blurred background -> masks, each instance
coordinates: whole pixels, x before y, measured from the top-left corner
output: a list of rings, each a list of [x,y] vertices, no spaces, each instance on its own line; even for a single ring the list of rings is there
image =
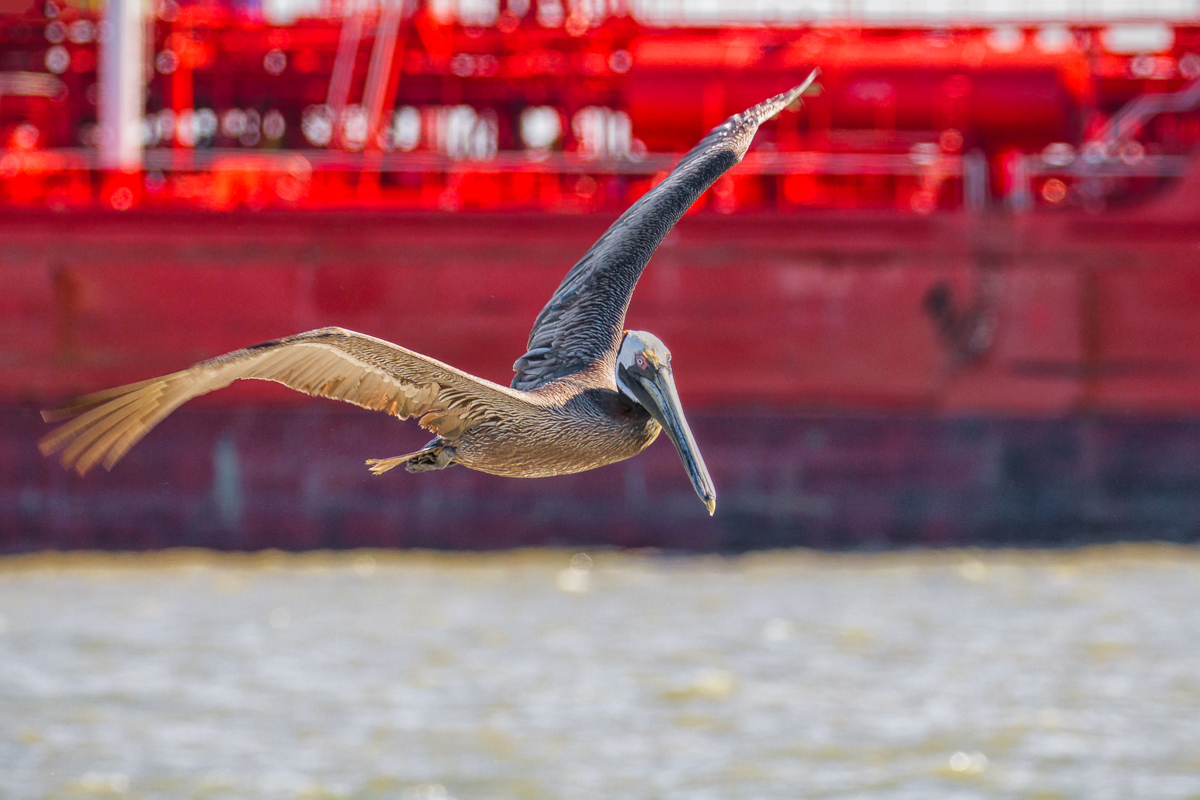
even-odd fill
[[[0,797],[315,800],[715,800],[754,798],[1110,800],[1200,798],[1200,558],[1200,249],[1200,4],[1196,1],[676,0],[232,0],[228,2],[0,0],[0,562]],[[655,332],[672,348],[681,397],[720,493],[710,520],[667,441],[624,463],[575,476],[519,482],[466,471],[370,476],[362,461],[412,451],[427,440],[415,424],[249,381],[176,411],[114,468],[79,477],[38,454],[42,409],[84,392],[159,375],[249,344],[329,324],[366,331],[506,384],[537,312],[588,245],[710,128],[820,66],[822,92],[763,126],[743,163],[717,182],[661,245],[635,294],[627,325]]]
[[[437,546],[476,548],[579,543],[727,551],[798,544],[831,547],[1197,539],[1200,526],[1200,22],[1193,0],[1015,2],[492,0],[273,0],[236,2],[1,0],[0,38],[0,551],[60,548]],[[416,426],[267,385],[242,385],[189,405],[164,422],[112,472],[77,477],[37,454],[41,408],[80,393],[155,376],[248,344],[333,323],[380,336],[505,384],[537,311],[587,246],[714,124],[797,81],[818,65],[823,92],[764,126],[742,165],[719,180],[664,242],[637,290],[627,324],[656,332],[675,351],[680,391],[721,496],[710,522],[665,441],[633,461],[581,475],[524,483],[465,471],[371,477],[361,461],[415,449],[425,441]]]

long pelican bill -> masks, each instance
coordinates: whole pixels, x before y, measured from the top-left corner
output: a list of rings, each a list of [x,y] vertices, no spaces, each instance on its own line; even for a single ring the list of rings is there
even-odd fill
[[[630,388],[650,414],[664,429],[676,447],[692,485],[711,515],[715,512],[716,492],[713,482],[684,416],[670,366],[664,366],[647,375],[631,375]]]

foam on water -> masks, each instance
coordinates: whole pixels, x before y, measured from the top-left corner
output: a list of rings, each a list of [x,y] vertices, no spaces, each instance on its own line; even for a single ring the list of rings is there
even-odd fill
[[[342,554],[231,556],[184,552],[137,556],[53,555],[0,559],[0,797],[279,798],[798,798],[1187,798],[1200,792],[1200,553],[1175,547],[1110,547],[1066,552],[942,552],[838,555],[791,552],[720,558],[536,551],[481,555],[363,552]]]

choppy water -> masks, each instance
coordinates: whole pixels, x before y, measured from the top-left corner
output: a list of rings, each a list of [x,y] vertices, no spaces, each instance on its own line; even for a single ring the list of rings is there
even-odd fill
[[[845,555],[781,553],[732,558],[594,554],[594,564],[558,551],[481,555],[371,554],[241,557],[187,553],[122,557],[31,557],[0,561],[0,798],[68,797],[208,798],[689,798],[1200,798],[1200,553],[1190,549],[1145,547],[1038,553],[958,552]]]

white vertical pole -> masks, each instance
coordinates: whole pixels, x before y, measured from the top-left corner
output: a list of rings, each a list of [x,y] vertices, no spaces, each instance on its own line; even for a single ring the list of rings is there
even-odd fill
[[[143,0],[107,0],[104,14],[105,36],[102,42],[99,69],[99,122],[102,133],[100,153],[102,169],[133,171],[142,167],[142,137],[144,80],[143,73]]]

